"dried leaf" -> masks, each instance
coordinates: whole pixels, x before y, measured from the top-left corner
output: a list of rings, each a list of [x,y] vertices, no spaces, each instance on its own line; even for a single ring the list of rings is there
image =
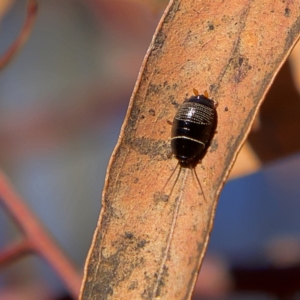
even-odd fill
[[[190,299],[212,226],[218,197],[236,156],[248,133],[258,108],[278,70],[285,60],[299,36],[299,1],[282,2],[269,0],[203,1],[172,0],[169,5],[158,27],[143,64],[129,107],[119,140],[110,162],[103,195],[101,214],[87,262],[81,299]],[[187,96],[191,96],[193,87],[200,91],[209,90],[209,96],[218,102],[218,131],[202,163],[196,167],[207,201],[205,202],[195,179],[188,170],[184,169],[170,195],[174,175],[164,190],[164,186],[178,162],[170,156],[170,127],[167,121],[172,121],[178,106]]]

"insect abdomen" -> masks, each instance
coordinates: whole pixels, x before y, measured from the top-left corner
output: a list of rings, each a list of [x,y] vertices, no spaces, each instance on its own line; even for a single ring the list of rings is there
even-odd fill
[[[189,166],[197,163],[205,155],[207,147],[208,147],[212,139],[217,123],[217,116],[214,102],[203,95],[196,95],[198,96],[193,96],[185,101],[182,105],[180,105],[173,121],[171,145],[173,153],[179,161],[182,166]]]

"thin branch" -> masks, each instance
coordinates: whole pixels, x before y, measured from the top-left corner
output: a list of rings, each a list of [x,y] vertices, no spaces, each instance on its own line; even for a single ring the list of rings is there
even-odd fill
[[[16,242],[17,243],[12,244],[1,250],[0,255],[0,266],[3,266],[4,264],[8,264],[14,261],[25,254],[26,254],[32,251],[33,249],[32,245],[28,239],[24,239],[24,240]]]
[[[66,285],[74,298],[78,297],[81,281],[81,277],[70,262],[51,238],[32,212],[27,207],[22,199],[15,191],[4,174],[0,170],[0,197],[5,208],[19,226],[22,232],[24,233],[26,241],[23,246],[21,244],[19,247],[20,254],[24,252],[27,243],[27,250],[30,248],[44,258],[49,263]],[[19,256],[17,252],[7,255],[7,259]]]
[[[36,18],[38,8],[37,1],[35,0],[28,0],[27,9],[27,13],[25,22],[18,37],[2,57],[0,57],[0,70],[2,70],[15,56],[21,49],[27,40],[32,30],[33,25]]]

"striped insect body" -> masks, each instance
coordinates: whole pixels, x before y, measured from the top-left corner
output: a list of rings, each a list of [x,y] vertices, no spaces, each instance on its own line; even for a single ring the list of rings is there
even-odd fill
[[[194,89],[195,95],[186,100],[183,104],[180,105],[175,116],[173,123],[171,141],[172,152],[178,160],[181,167],[193,167],[204,157],[212,139],[217,125],[217,115],[215,102],[207,97],[206,95],[199,95],[197,91]]]
[[[178,162],[176,167],[165,184],[162,191],[166,190],[168,184],[176,173],[179,166],[179,170],[168,194],[167,201],[171,199],[171,195],[175,192],[175,205],[171,205],[173,213],[172,222],[169,230],[169,234],[160,267],[156,276],[156,282],[153,291],[154,297],[158,297],[160,292],[161,279],[165,270],[179,212],[189,172],[190,171],[196,183],[199,187],[205,201],[207,202],[199,179],[195,170],[196,166],[205,155],[214,135],[217,124],[217,118],[216,105],[214,101],[208,98],[207,92],[203,95],[199,95],[197,90],[193,90],[195,95],[186,100],[179,107],[173,121],[171,137],[171,145],[172,151]],[[179,187],[175,188],[177,181],[182,181]]]

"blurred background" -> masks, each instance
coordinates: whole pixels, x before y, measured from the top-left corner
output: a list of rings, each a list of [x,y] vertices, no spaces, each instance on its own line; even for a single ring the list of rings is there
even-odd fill
[[[167,1],[112,0],[40,0],[38,18],[28,42],[11,64],[2,71],[0,79],[0,165],[15,187],[79,270],[83,270],[85,260],[100,211],[100,200],[107,164],[118,137],[120,129],[140,66]],[[299,187],[300,171],[300,125],[299,68],[300,54],[295,51],[278,76],[261,109],[260,115],[249,138],[221,195],[209,248],[193,299],[300,299],[300,217]],[[68,294],[64,286],[49,266],[37,257],[30,256],[0,269],[0,299],[67,299]],[[26,10],[26,0],[3,0],[0,24],[0,51],[2,55],[16,37],[24,21]],[[15,226],[4,211],[0,210],[0,249],[19,235]]]

